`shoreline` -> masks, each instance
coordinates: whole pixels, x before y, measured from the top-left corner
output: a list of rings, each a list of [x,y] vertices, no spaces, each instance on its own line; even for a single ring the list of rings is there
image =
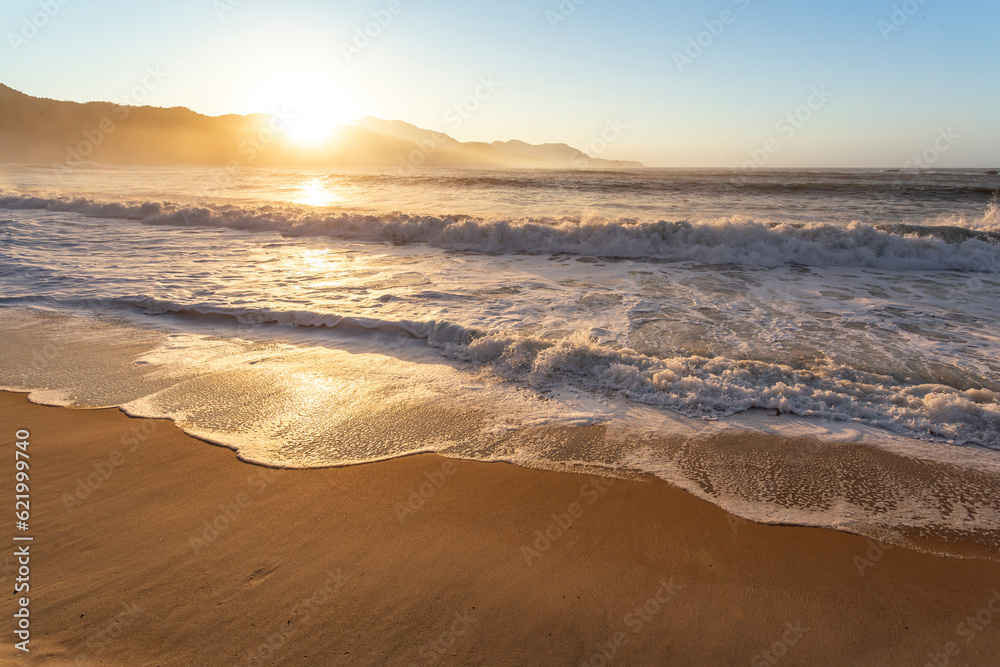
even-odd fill
[[[116,409],[78,410],[30,404],[24,395],[0,392],[0,414],[11,432],[2,440],[11,460],[15,430],[31,431],[32,498],[31,653],[23,656],[8,640],[0,656],[4,664],[178,664],[693,664],[924,664],[943,654],[953,664],[987,664],[1000,658],[994,639],[1000,617],[1000,562],[938,557],[830,530],[751,524],[664,482],[621,480],[422,455],[350,467],[303,470],[263,468],[240,462],[232,451],[191,438],[165,420],[133,419]],[[5,605],[11,619],[16,601],[10,592]],[[980,615],[978,632],[966,623]]]
[[[422,450],[468,460],[511,463],[529,468],[628,477],[651,475],[750,521],[771,525],[808,526],[838,530],[935,554],[1000,560],[1000,463],[993,453],[909,439],[867,425],[749,411],[715,423],[633,405],[623,398],[589,403],[567,395],[526,392],[427,354],[421,345],[416,357],[390,354],[369,339],[338,338],[335,347],[265,335],[215,337],[208,332],[187,332],[107,318],[0,309],[11,335],[5,339],[4,373],[8,389],[27,392],[34,403],[80,407],[117,406],[128,414],[146,418],[169,418],[188,435],[238,451],[240,460],[276,468],[319,468],[390,460]],[[563,422],[578,410],[586,417],[582,425]]]

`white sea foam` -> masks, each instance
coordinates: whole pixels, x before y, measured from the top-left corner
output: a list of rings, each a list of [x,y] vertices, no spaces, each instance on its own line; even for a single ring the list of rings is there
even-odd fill
[[[480,366],[501,381],[542,390],[567,382],[588,391],[621,396],[639,403],[669,409],[692,418],[716,419],[760,408],[788,414],[878,426],[913,437],[964,445],[977,445],[1000,450],[1000,392],[979,388],[961,390],[942,384],[906,384],[889,375],[867,372],[829,361],[813,366],[796,368],[786,364],[721,357],[708,358],[697,356],[657,358],[626,348],[603,345],[583,332],[555,341],[520,335],[478,332],[444,321],[398,321],[310,312],[178,303],[146,296],[86,303],[89,308],[134,307],[144,313],[226,318],[243,324],[335,329],[350,332],[377,332],[422,340],[451,358]]]
[[[679,260],[754,266],[790,265],[868,267],[899,270],[951,270],[1000,273],[1000,232],[926,226],[885,227],[855,222],[845,225],[827,223],[785,224],[765,223],[738,215],[709,222],[667,221],[485,218],[392,214],[318,213],[309,208],[278,204],[259,206],[222,204],[190,207],[164,202],[112,202],[83,198],[46,198],[13,195],[0,197],[0,208],[72,212],[100,218],[140,220],[145,224],[212,227],[248,231],[276,232],[291,236],[317,236],[343,240],[400,244],[424,244],[445,249],[494,253],[567,253],[585,256]]]
[[[108,194],[107,174],[80,170],[69,175],[71,197],[47,194],[43,169],[31,191],[0,192],[1,383],[49,401],[93,406],[118,405],[137,415],[170,417],[192,434],[233,447],[246,459],[270,465],[314,466],[356,463],[421,451],[538,466],[581,465],[656,474],[750,519],[843,527],[872,535],[865,526],[905,525],[928,531],[1000,528],[999,504],[987,496],[1000,447],[1000,232],[987,175],[825,174],[491,173],[307,175],[246,170],[247,183],[223,183],[224,194],[199,188],[205,170],[149,171],[116,170],[115,189],[135,202]],[[733,432],[773,433],[851,445],[834,451],[800,443],[726,445],[711,436]],[[303,180],[342,194],[343,209],[292,204]],[[591,425],[599,436],[564,442],[557,427]],[[81,313],[70,331],[57,324],[66,312]],[[870,448],[903,456],[888,463]],[[437,215],[447,209],[475,215]],[[934,492],[919,490],[933,478]]]
[[[0,308],[5,350],[0,366],[7,388],[30,392],[34,401],[93,407],[117,405],[133,416],[172,419],[188,433],[236,450],[242,459],[270,466],[312,467],[361,463],[421,452],[545,468],[587,470],[612,475],[649,472],[750,520],[833,527],[903,544],[909,532],[948,537],[961,532],[992,548],[1000,530],[1000,503],[995,494],[1000,468],[995,452],[915,441],[860,424],[753,413],[740,418],[705,422],[580,389],[567,377],[530,393],[454,363],[443,363],[411,340],[388,351],[370,337],[335,334],[334,347],[284,343],[279,337],[239,338],[152,330],[119,322]],[[788,436],[789,440],[755,437],[763,432]],[[493,358],[486,341],[476,351]],[[588,431],[571,433],[567,427],[592,426]],[[615,383],[630,375],[614,370]]]

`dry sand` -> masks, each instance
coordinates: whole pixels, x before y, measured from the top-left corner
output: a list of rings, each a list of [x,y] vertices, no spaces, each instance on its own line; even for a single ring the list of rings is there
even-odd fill
[[[940,558],[899,548],[884,549],[861,537],[817,529],[749,524],[662,482],[606,479],[422,455],[365,466],[320,470],[270,470],[239,462],[232,451],[189,438],[168,422],[130,419],[117,410],[73,410],[30,405],[22,395],[0,393],[4,490],[13,504],[14,434],[21,427],[31,432],[31,529],[30,593],[31,653],[14,649],[16,558],[11,545],[0,559],[0,573],[6,584],[3,664],[100,665],[580,665],[999,665],[1000,654],[1000,562]]]

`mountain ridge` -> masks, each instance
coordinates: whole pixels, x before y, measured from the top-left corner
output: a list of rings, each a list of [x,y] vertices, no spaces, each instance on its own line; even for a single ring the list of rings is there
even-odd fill
[[[643,167],[641,163],[598,159],[565,144],[534,145],[519,141],[461,142],[446,134],[424,129],[400,120],[382,120],[370,116],[338,127],[329,141],[313,146],[298,145],[283,135],[291,121],[280,113],[208,116],[184,107],[133,106],[111,102],[69,102],[31,96],[0,83],[0,163],[49,164],[76,166],[86,161],[116,165],[159,166],[182,164],[240,166],[290,167],[357,166],[415,168],[424,166],[455,167],[630,168]]]

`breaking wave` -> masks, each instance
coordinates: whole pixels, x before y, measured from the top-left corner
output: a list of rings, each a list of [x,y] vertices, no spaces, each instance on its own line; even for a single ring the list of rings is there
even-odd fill
[[[558,341],[506,333],[476,331],[445,321],[396,321],[316,312],[233,307],[172,301],[140,295],[58,305],[93,308],[126,308],[152,315],[168,314],[192,318],[216,317],[243,324],[336,329],[357,333],[378,332],[408,339],[420,339],[450,358],[470,364],[497,379],[541,390],[565,381],[592,392],[613,394],[696,418],[716,419],[758,408],[784,413],[878,426],[910,437],[1000,450],[1000,393],[983,388],[961,390],[942,384],[908,384],[891,376],[863,371],[828,361],[817,365],[797,367],[754,360],[696,356],[657,358],[630,349],[604,346],[580,333]]]
[[[51,198],[0,195],[0,208],[72,212],[98,218],[138,220],[146,224],[222,228],[251,232],[271,232],[291,236],[332,237],[340,240],[397,244],[424,244],[441,249],[490,253],[568,254],[612,258],[697,261],[706,263],[757,266],[790,265],[864,267],[898,270],[947,270],[1000,273],[1000,235],[994,207],[987,212],[979,229],[944,225],[873,225],[856,222],[844,225],[828,223],[797,224],[765,222],[738,216],[707,222],[675,221],[643,221],[635,219],[524,218],[412,215],[403,213],[371,214],[334,211],[320,212],[313,208],[290,205],[241,205],[221,204],[194,206],[165,202],[112,202],[81,198]]]

